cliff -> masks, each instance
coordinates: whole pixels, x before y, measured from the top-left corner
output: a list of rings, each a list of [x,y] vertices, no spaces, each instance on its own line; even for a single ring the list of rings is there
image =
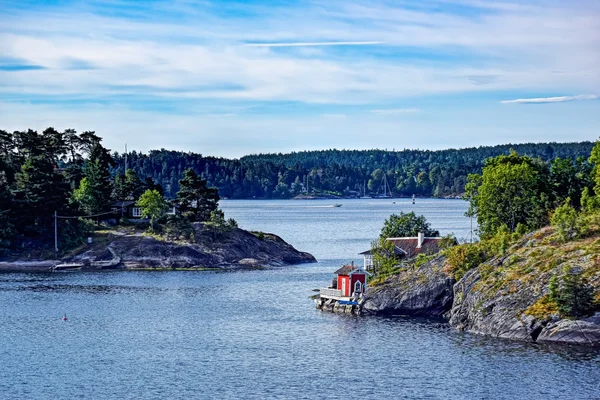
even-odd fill
[[[0,270],[48,270],[50,266],[60,263],[83,263],[85,268],[98,269],[104,264],[112,268],[131,269],[170,269],[251,268],[289,265],[317,261],[311,254],[299,251],[276,235],[268,233],[253,233],[237,228],[223,230],[207,224],[196,223],[194,227],[195,231],[194,240],[190,242],[165,240],[158,237],[148,236],[131,228],[124,230],[113,230],[97,234],[92,245],[86,245],[60,260],[30,261],[16,260],[0,263]]]
[[[440,256],[415,269],[407,268],[398,275],[394,275],[381,284],[370,289],[363,305],[364,310],[369,313],[377,314],[396,315],[427,316],[441,317],[452,308],[454,279],[442,271],[445,258]]]
[[[397,314],[435,316],[444,315],[452,326],[459,330],[496,337],[545,343],[567,343],[600,346],[600,312],[590,312],[580,317],[567,317],[559,312],[550,294],[552,277],[564,277],[570,274],[586,280],[595,297],[597,311],[600,298],[600,234],[562,244],[557,241],[552,228],[545,228],[524,237],[512,246],[505,255],[493,258],[466,273],[457,283],[448,272],[447,259],[442,255],[415,269],[409,268],[371,289],[365,301],[365,311],[376,314]]]

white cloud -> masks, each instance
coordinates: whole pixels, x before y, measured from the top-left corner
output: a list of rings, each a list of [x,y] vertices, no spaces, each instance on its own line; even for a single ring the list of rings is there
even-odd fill
[[[417,113],[423,111],[417,108],[400,108],[398,109],[377,109],[371,110],[372,113],[386,115],[404,114],[409,113]]]
[[[499,102],[506,104],[512,103],[527,104],[533,104],[552,103],[572,101],[581,100],[593,100],[598,99],[598,95],[578,95],[574,96],[561,96],[557,97],[535,98],[531,98],[510,100],[506,100]]]
[[[347,42],[290,42],[268,43],[249,43],[244,45],[247,47],[306,47],[329,46],[355,46],[372,45],[376,45],[383,44],[383,42],[377,41],[351,41]]]

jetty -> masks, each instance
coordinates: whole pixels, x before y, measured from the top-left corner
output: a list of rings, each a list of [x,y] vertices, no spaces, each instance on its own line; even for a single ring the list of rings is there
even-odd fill
[[[362,310],[363,296],[367,288],[367,277],[372,275],[361,266],[355,266],[353,261],[351,264],[343,266],[334,272],[334,276],[331,285],[327,288],[316,289],[319,293],[311,297],[315,300],[316,308],[325,311],[358,315],[362,315]]]

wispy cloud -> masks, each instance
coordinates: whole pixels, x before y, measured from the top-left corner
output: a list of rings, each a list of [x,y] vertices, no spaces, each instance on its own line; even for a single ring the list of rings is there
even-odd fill
[[[244,45],[247,47],[306,47],[329,46],[354,46],[377,45],[382,44],[385,42],[375,41],[350,41],[348,42],[290,42],[268,43],[248,43]]]
[[[533,1],[524,6],[520,0],[432,0],[424,3],[406,0],[275,2],[265,0],[224,2],[155,0],[146,2],[126,0],[96,1],[0,2],[4,18],[0,33],[0,121],[14,124],[1,129],[22,129],[35,115],[41,126],[76,120],[87,129],[95,129],[95,125],[121,132],[143,132],[153,129],[153,115],[164,117],[164,126],[180,126],[179,120],[223,138],[245,131],[249,119],[278,120],[281,124],[256,123],[256,132],[288,131],[286,116],[303,117],[290,122],[313,121],[317,139],[324,140],[325,132],[352,132],[358,115],[383,131],[397,132],[398,124],[423,123],[424,118],[409,118],[410,113],[465,107],[477,114],[485,104],[517,114],[519,108],[503,107],[489,99],[501,92],[507,103],[540,103],[585,99],[579,96],[533,99],[540,93],[600,93],[600,10],[600,4],[595,0]],[[99,121],[90,110],[83,113],[79,107],[100,107],[110,108],[116,118]],[[128,115],[143,111],[152,112],[136,120],[136,129],[128,121]],[[40,104],[55,106],[51,113],[39,114]],[[457,122],[449,112],[447,123],[463,124],[469,117]],[[11,113],[5,104],[16,105]],[[392,108],[407,105],[414,108]]]
[[[573,101],[582,100],[594,100],[599,99],[597,95],[590,94],[586,95],[566,96],[551,97],[541,98],[530,98],[509,100],[505,100],[500,102],[506,104],[514,103],[523,104],[534,104],[553,103]]]
[[[372,113],[384,115],[392,115],[398,114],[417,113],[423,111],[417,108],[399,108],[397,109],[377,109],[371,110]]]

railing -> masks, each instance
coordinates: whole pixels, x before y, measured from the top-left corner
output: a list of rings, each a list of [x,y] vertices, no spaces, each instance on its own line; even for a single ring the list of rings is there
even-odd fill
[[[338,299],[343,297],[342,295],[342,291],[337,289],[325,288],[321,288],[320,291],[320,297],[325,298]]]

